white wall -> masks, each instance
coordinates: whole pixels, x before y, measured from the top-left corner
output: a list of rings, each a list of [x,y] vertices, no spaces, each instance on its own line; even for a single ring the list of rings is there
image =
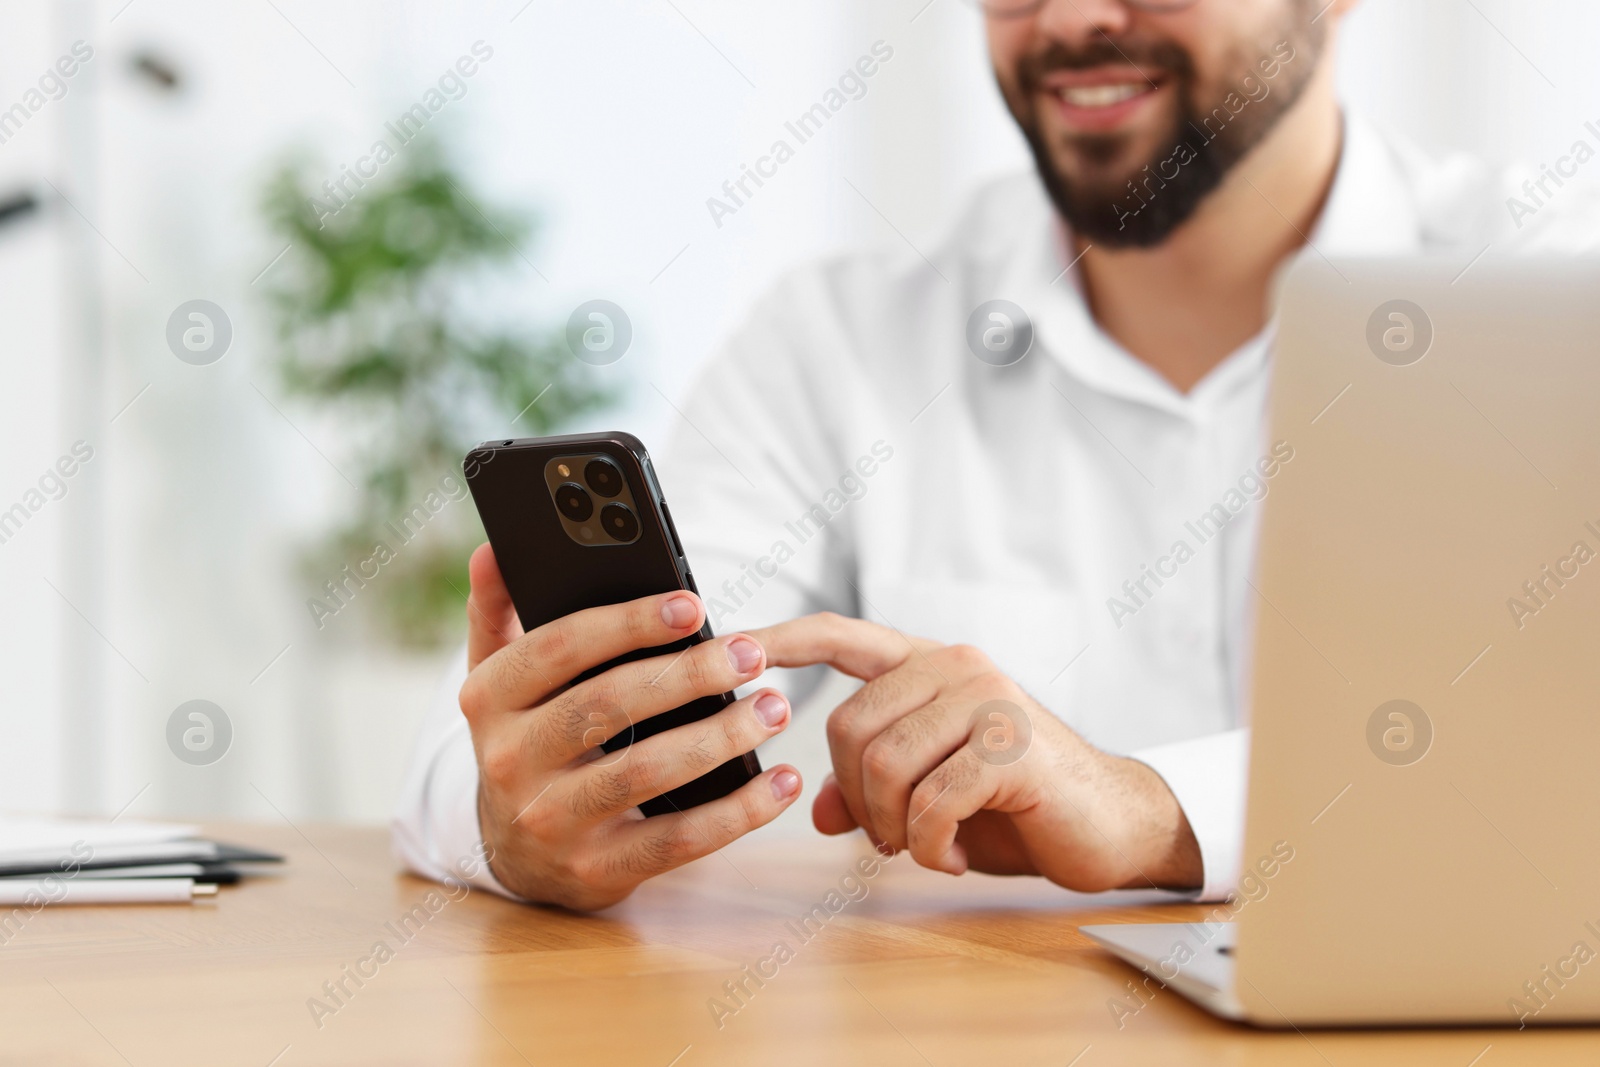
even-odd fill
[[[625,407],[588,422],[625,426],[656,442],[675,417],[654,388],[675,397],[746,305],[787,263],[862,243],[930,242],[970,188],[986,175],[1026,165],[1026,155],[993,90],[974,9],[963,0],[809,1],[610,0],[472,5],[266,4],[84,0],[63,5],[9,4],[0,15],[0,107],[8,106],[76,38],[90,41],[97,56],[68,92],[0,148],[0,192],[54,182],[93,224],[56,202],[34,221],[0,230],[0,509],[10,504],[77,438],[93,441],[97,458],[0,555],[0,807],[114,811],[134,796],[139,813],[379,819],[386,810],[438,662],[391,651],[334,622],[312,629],[292,567],[295,549],[348,503],[350,490],[332,468],[351,446],[341,429],[278,396],[253,280],[279,250],[254,220],[262,181],[286,147],[309,142],[333,169],[354,156],[479,38],[495,55],[437,122],[487,196],[541,211],[545,228],[495,297],[501,313],[557,325],[578,301],[601,295],[625,306],[636,324],[635,351],[610,371],[629,387]],[[1585,1],[1371,0],[1351,20],[1341,73],[1348,97],[1385,124],[1434,148],[1468,148],[1500,159],[1552,157],[1599,108],[1597,74],[1582,50],[1600,28],[1600,10]],[[879,39],[895,51],[856,100],[734,215],[716,227],[705,204]],[[235,722],[234,749],[210,768],[182,765],[165,749],[164,723],[177,704],[199,696],[219,703]],[[235,322],[233,350],[213,367],[180,364],[161,337],[170,310],[195,296],[221,303]],[[129,56],[146,46],[171,59],[185,78],[180,94],[159,93],[130,71]]]
[[[61,780],[62,690],[61,652],[67,607],[45,581],[63,582],[60,543],[65,536],[63,500],[44,508],[0,547],[0,714],[0,803],[14,805],[40,798],[54,803]],[[48,222],[38,216],[0,227],[0,498],[0,509],[10,509],[86,428],[63,412],[63,245]],[[0,40],[0,98],[8,108],[55,57],[46,45],[53,37],[51,12],[40,6],[9,10]],[[38,177],[57,156],[53,125],[60,115],[46,110],[0,146],[0,196],[36,189]],[[73,501],[88,491],[81,483],[68,492]],[[100,472],[84,471],[85,483]]]

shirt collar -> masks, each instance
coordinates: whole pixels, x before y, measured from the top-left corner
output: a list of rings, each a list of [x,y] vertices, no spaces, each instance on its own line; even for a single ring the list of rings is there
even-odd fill
[[[1412,187],[1390,146],[1369,123],[1357,116],[1347,114],[1344,121],[1344,137],[1339,165],[1327,201],[1310,236],[1311,247],[1300,254],[1335,256],[1377,256],[1415,253],[1422,249],[1422,220]]]
[[[1078,279],[1071,243],[1041,184],[1034,180],[1022,218],[1022,230],[999,274],[998,292],[1020,305],[1033,321],[1037,356],[1052,358],[1090,389],[1189,418],[1196,417],[1248,380],[1264,372],[1274,324],[1236,350],[1188,394],[1181,394],[1146,364],[1129,354],[1094,323]],[[1346,115],[1340,161],[1325,205],[1300,256],[1382,256],[1417,251],[1421,246],[1421,218],[1409,184],[1388,144],[1365,121]]]

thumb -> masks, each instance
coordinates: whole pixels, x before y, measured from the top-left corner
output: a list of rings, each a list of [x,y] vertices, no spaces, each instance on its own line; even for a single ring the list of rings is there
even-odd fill
[[[813,824],[822,833],[832,835],[842,834],[857,828],[858,824],[851,815],[845,802],[843,794],[834,775],[828,774],[813,802]]]
[[[485,543],[475,550],[469,562],[471,588],[467,608],[469,619],[468,648],[468,670],[473,670],[485,659],[521,635],[523,631],[490,545]]]

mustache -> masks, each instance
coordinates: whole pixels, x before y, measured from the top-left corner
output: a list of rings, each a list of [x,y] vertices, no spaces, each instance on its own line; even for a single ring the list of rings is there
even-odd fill
[[[1146,72],[1162,71],[1185,81],[1192,81],[1195,64],[1186,49],[1170,41],[1128,37],[1117,40],[1103,35],[1073,48],[1056,40],[1042,50],[1024,58],[1018,65],[1017,71],[1020,84],[1032,90],[1050,73],[1063,70],[1081,70],[1104,66],[1135,66]]]

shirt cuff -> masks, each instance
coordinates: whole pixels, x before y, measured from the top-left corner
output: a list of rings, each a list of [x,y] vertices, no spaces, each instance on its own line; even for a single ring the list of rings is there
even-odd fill
[[[1197,840],[1203,865],[1203,885],[1197,899],[1203,901],[1223,900],[1237,889],[1242,848],[1249,741],[1249,730],[1241,729],[1146,749],[1130,754],[1161,776],[1178,801]]]
[[[468,727],[464,720],[442,738],[419,791],[390,824],[395,857],[414,873],[452,886],[463,885],[484,889],[511,900],[523,900],[500,883],[491,870],[478,819],[478,770]]]

